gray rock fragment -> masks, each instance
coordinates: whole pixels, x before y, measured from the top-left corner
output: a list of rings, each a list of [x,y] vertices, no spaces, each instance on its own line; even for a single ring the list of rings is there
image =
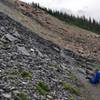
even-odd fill
[[[13,36],[20,38],[20,35],[17,31],[13,33]]]
[[[5,36],[8,40],[12,42],[18,39],[9,34],[6,34]]]
[[[39,56],[42,57],[43,57],[43,54],[36,48],[35,47],[34,53]]]
[[[11,97],[11,93],[3,93],[2,96],[7,99],[10,99]]]
[[[31,50],[30,48],[31,52],[34,52],[34,49],[31,48]]]
[[[1,26],[0,29],[0,30],[4,32],[5,31],[5,27]]]
[[[60,49],[58,47],[54,46],[52,47],[55,51],[60,52]]]
[[[70,100],[66,97],[62,97],[61,100]]]
[[[2,89],[0,89],[0,95],[3,94],[4,90]]]
[[[80,68],[78,68],[78,72],[80,72],[82,74],[86,74],[86,71],[84,69]]]
[[[47,98],[51,100],[53,100],[53,97],[49,95],[47,95]]]
[[[5,85],[4,84],[0,84],[0,89],[3,89]]]
[[[24,55],[29,56],[30,55],[26,49],[25,47],[21,47],[17,46],[17,49]]]
[[[27,82],[22,82],[23,85],[27,85],[29,83]]]

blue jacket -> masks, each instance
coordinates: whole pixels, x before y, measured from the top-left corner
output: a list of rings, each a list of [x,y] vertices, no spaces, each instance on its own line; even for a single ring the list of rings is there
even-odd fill
[[[95,84],[100,82],[100,71],[98,71],[94,74],[96,75],[93,75],[90,79],[90,83]]]

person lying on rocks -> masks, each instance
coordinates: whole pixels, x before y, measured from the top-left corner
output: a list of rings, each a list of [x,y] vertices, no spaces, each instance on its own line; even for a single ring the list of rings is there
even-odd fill
[[[88,81],[92,84],[95,84],[100,83],[100,70],[98,69],[96,69],[95,72],[94,72],[87,70],[86,73],[90,76],[88,76],[85,78],[90,80]]]

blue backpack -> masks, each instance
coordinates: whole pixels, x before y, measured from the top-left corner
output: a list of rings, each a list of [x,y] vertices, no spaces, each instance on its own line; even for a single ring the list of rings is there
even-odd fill
[[[96,74],[92,76],[89,81],[91,82],[89,83],[96,84],[100,82],[100,71],[98,71],[95,73]]]

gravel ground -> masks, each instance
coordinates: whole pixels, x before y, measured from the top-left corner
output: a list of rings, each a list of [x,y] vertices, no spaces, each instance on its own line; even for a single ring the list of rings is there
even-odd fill
[[[71,71],[72,66],[75,67],[77,62],[75,62],[77,57],[72,51],[66,50],[49,41],[42,38],[30,31],[25,27],[13,20],[3,13],[0,13],[0,100],[86,100],[86,99],[81,91],[85,91],[85,90],[82,85],[73,74]],[[65,54],[65,51],[66,51],[67,54]]]

